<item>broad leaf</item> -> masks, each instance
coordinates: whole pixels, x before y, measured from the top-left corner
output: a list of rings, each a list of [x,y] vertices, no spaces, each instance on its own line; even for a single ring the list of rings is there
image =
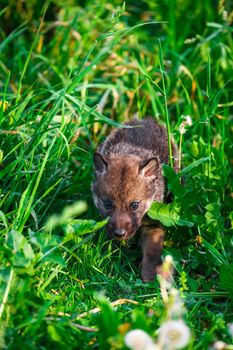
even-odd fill
[[[62,227],[66,234],[67,235],[73,234],[74,235],[80,235],[78,236],[88,233],[90,233],[99,229],[106,225],[107,221],[108,220],[100,221],[102,222],[97,222],[93,220],[81,219],[74,219],[76,220],[72,220],[70,223],[62,225]]]
[[[161,203],[154,202],[147,213],[150,218],[160,221],[164,226],[177,226],[175,225],[182,226],[186,226],[191,227],[195,224],[194,223],[184,219],[185,218],[181,218],[180,209],[174,202],[169,204]]]
[[[207,205],[206,206],[206,214],[205,212],[206,223],[208,227],[208,231],[210,232],[214,232],[218,231],[221,232],[223,228],[223,218],[221,217],[220,208],[220,204],[216,203],[211,203]]]
[[[180,181],[180,177],[179,175],[175,173],[174,169],[169,166],[170,165],[164,164],[163,165],[163,173],[165,176],[168,182],[167,187],[168,185],[168,189],[172,192],[174,196],[181,198],[184,196],[185,192],[185,188],[181,185]]]

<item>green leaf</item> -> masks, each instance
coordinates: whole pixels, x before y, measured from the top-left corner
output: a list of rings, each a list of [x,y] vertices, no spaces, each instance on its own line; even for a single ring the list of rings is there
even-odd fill
[[[62,243],[62,239],[60,236],[56,235],[55,234],[51,235],[47,233],[41,232],[36,232],[36,233],[30,230],[29,232],[30,236],[30,239],[31,243],[36,245],[40,249],[42,253],[46,253],[49,250],[55,247],[56,248]]]
[[[52,340],[56,342],[62,343],[62,339],[60,335],[56,329],[53,325],[48,325],[47,329],[48,331],[48,333]]]
[[[148,333],[150,333],[150,329],[149,324],[150,319],[145,315],[145,310],[140,308],[138,308],[134,310],[133,315],[133,327],[136,329],[141,329]]]
[[[53,231],[52,230],[58,226],[65,224],[67,224],[73,217],[81,215],[83,212],[87,210],[87,206],[86,202],[82,201],[78,201],[69,206],[65,207],[60,215],[52,215],[48,220],[46,224],[45,229],[47,232]]]
[[[63,267],[67,266],[66,265],[66,263],[63,257],[62,258],[62,254],[57,250],[55,251],[54,251],[47,255],[45,254],[43,258],[43,261],[48,261],[52,263],[57,264]]]
[[[100,338],[101,348],[106,349],[110,347],[106,347],[107,343],[106,340],[111,337],[116,336],[118,333],[119,320],[117,312],[115,312],[113,308],[106,298],[105,296],[100,293],[96,295],[96,298],[99,303],[101,311],[101,313],[97,315],[95,315],[95,322],[98,326],[99,330],[98,334]]]
[[[210,52],[208,55],[207,70],[207,86],[206,91],[208,99],[209,98],[211,94],[211,67]]]
[[[168,181],[168,188],[175,196],[179,197],[183,197],[185,192],[185,190],[183,186],[182,186],[180,182],[180,178],[178,174],[177,175],[173,168],[166,164],[163,164],[163,172]]]
[[[62,226],[67,236],[68,235],[72,234],[75,235],[82,235],[88,233],[90,233],[99,229],[106,225],[107,221],[108,220],[100,221],[102,222],[97,222],[93,220],[89,220],[83,219],[84,220],[79,219],[75,220],[72,220],[72,222],[66,225],[64,225]],[[66,242],[66,237],[65,240]]]
[[[8,225],[7,220],[4,213],[1,211],[0,212],[0,221],[2,221],[6,229],[8,228]]]
[[[225,288],[229,290],[231,296],[233,296],[233,264],[223,264],[220,271],[220,282],[223,288]]]
[[[229,215],[230,216],[228,216],[231,221],[231,226],[233,229],[233,211],[231,211]]]
[[[224,222],[220,212],[220,204],[216,203],[211,203],[207,205],[205,207],[207,210],[205,214],[206,222],[206,223],[208,227],[208,231],[213,232],[221,232],[223,228],[223,224]]]
[[[181,208],[177,206],[175,202],[169,204],[153,202],[153,204],[152,205],[147,213],[150,218],[160,221],[164,226],[177,226],[175,225],[182,226],[186,226],[191,227],[195,224],[194,223],[181,218],[180,212]]]
[[[202,240],[203,244],[214,257],[216,260],[217,261],[222,265],[223,264],[225,264],[225,260],[224,258],[215,247],[208,242],[202,237]]]
[[[197,158],[199,154],[199,149],[198,144],[194,139],[190,147],[190,151],[193,157]]]
[[[32,260],[36,257],[31,246],[28,242],[26,238],[19,231],[11,230],[8,235],[7,243],[7,247],[11,249],[13,254],[14,259],[18,256],[21,262],[24,258],[28,264],[28,260]]]
[[[25,243],[23,247],[23,251],[24,255],[27,259],[31,260],[35,258],[35,255],[31,246],[29,243],[25,242]]]
[[[190,172],[193,168],[197,167],[202,164],[208,161],[209,161],[209,157],[204,157],[206,158],[201,158],[193,162],[188,166],[182,170],[181,169],[180,175],[182,176],[187,173]]]

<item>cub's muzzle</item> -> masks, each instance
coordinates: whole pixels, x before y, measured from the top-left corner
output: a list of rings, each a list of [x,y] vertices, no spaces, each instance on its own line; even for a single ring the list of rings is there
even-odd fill
[[[113,230],[113,232],[114,236],[118,238],[123,239],[127,232],[126,231],[124,228],[117,228]]]

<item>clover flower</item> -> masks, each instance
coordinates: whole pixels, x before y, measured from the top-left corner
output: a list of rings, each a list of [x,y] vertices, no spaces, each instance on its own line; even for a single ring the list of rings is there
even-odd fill
[[[180,134],[184,134],[187,130],[186,129],[187,126],[191,126],[192,124],[192,120],[190,116],[190,115],[183,116],[183,115],[181,116],[183,120],[180,125],[179,130]]]
[[[159,344],[163,347],[170,349],[180,349],[187,345],[189,343],[191,335],[190,331],[188,327],[183,321],[184,320],[169,320],[162,324],[162,325],[159,330]]]
[[[152,350],[151,346],[154,346],[152,338],[145,332],[144,331],[139,329],[135,329],[127,333],[125,337],[125,343],[127,346],[128,347],[133,350],[143,350],[147,349],[148,350]]]
[[[182,135],[185,134],[186,130],[184,125],[182,122],[179,128],[180,135],[181,133]]]
[[[190,116],[191,115],[187,115],[186,117],[185,115],[185,121],[188,126],[192,126],[192,120]]]

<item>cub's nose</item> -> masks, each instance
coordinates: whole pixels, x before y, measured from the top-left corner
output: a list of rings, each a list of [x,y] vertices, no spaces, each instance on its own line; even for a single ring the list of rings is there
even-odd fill
[[[115,228],[113,232],[115,236],[119,238],[123,238],[126,233],[126,230],[123,228]]]

